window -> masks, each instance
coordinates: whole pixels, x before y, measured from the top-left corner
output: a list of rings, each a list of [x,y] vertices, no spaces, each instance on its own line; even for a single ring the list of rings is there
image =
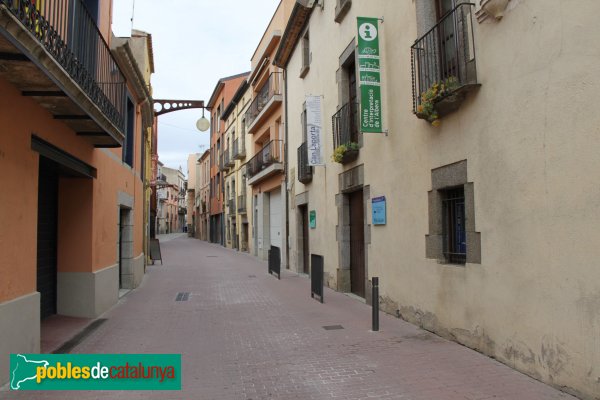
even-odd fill
[[[311,60],[310,47],[310,42],[309,31],[307,30],[302,38],[302,66],[300,74],[300,78],[304,78],[308,72],[310,67]]]
[[[352,0],[337,0],[335,10],[335,19],[334,17],[335,22],[340,23],[348,12],[351,6],[352,2]]]
[[[429,210],[429,232],[426,236],[426,258],[436,259],[442,263],[462,265],[469,263],[481,264],[481,234],[475,230],[475,207],[474,184],[467,181],[467,160],[459,162],[437,168],[432,170],[432,190],[428,192]]]
[[[454,264],[465,264],[466,260],[466,242],[465,219],[465,207],[464,186],[456,188],[441,190],[442,203],[443,235],[443,250],[446,262]]]

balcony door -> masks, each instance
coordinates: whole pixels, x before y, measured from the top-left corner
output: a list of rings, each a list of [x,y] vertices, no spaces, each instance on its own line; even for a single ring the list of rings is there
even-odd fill
[[[456,33],[455,18],[449,14],[454,10],[456,4],[456,0],[436,0],[437,21],[440,25],[438,31],[440,47],[439,46],[440,74],[440,80],[444,80],[450,77],[458,77],[458,65],[456,41]]]
[[[351,62],[348,66],[347,64],[348,82],[348,88],[349,100],[348,104],[350,136],[350,142],[358,142],[358,117],[357,113],[358,109],[356,105],[358,103],[357,86],[356,65],[353,58]]]

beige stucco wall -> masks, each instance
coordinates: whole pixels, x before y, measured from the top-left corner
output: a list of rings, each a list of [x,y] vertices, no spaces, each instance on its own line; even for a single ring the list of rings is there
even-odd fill
[[[311,43],[328,42],[328,46],[311,46],[312,64],[306,79],[298,79],[302,57],[297,48],[288,66],[289,167],[296,169],[296,150],[301,141],[300,116],[305,94],[322,95],[326,157],[329,161],[333,148],[330,119],[339,103],[335,78],[339,56],[356,35],[356,16],[386,16],[380,34],[385,91],[383,113],[390,135],[367,134],[357,162],[346,167],[329,162],[326,167],[316,167],[312,183],[306,186],[294,180],[291,196],[309,190],[309,210],[317,210],[317,228],[310,231],[310,252],[323,255],[330,285],[336,287],[336,270],[339,263],[336,238],[338,174],[355,165],[364,164],[365,184],[370,186],[370,197],[387,196],[387,226],[370,227],[370,244],[367,249],[369,277],[379,276],[382,307],[411,321],[488,354],[532,376],[588,399],[596,398],[600,390],[600,273],[596,266],[600,191],[596,172],[600,167],[600,120],[595,100],[600,87],[600,51],[591,38],[600,37],[600,27],[593,21],[600,7],[595,1],[570,2],[534,0],[511,2],[503,21],[474,22],[479,91],[470,94],[459,110],[443,119],[441,127],[434,128],[412,115],[410,47],[417,37],[415,3],[374,0],[368,3],[356,2],[340,25],[333,22],[335,2],[325,2],[325,10],[315,9],[310,22]],[[476,231],[481,232],[481,264],[450,266],[425,257],[425,236],[428,232],[428,192],[431,188],[431,169],[467,159],[469,181],[474,183]],[[297,268],[297,249],[291,241],[290,267]],[[296,232],[296,209],[289,211],[291,235]],[[370,200],[367,219],[370,224]]]

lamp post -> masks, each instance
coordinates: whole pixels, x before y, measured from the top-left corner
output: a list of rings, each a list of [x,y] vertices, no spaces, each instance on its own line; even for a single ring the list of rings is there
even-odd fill
[[[182,110],[202,108],[202,117],[197,121],[196,126],[199,131],[204,132],[208,130],[210,126],[209,121],[205,118],[204,113],[205,108],[204,101],[198,100],[188,100],[156,99],[154,102],[155,115],[158,116],[168,113]]]
[[[204,117],[205,103],[201,100],[185,100],[163,99],[155,99],[153,102],[154,113],[155,117],[168,113],[188,109],[202,109],[202,117],[196,122],[196,128],[201,132],[206,132],[210,127],[209,121]],[[156,196],[156,190],[163,186],[159,184],[153,179],[149,186],[153,188],[151,192],[150,207],[150,227],[151,225],[150,234],[151,239],[154,239],[156,234],[155,229],[157,201]],[[156,132],[155,132],[152,139],[152,160],[158,160],[157,147],[157,143]],[[154,164],[153,166],[153,173],[154,171]]]

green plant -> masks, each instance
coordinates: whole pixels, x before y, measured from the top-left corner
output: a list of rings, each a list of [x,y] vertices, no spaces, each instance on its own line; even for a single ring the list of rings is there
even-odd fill
[[[332,156],[332,161],[339,163],[341,163],[346,152],[351,151],[355,151],[359,150],[359,144],[355,142],[348,142],[348,143],[340,145],[336,148],[335,148],[333,153]]]
[[[421,103],[417,108],[417,115],[421,118],[426,120],[434,126],[440,126],[439,115],[435,108],[436,103],[443,98],[453,93],[459,86],[457,78],[453,76],[441,81],[435,82],[429,89],[421,94]]]

